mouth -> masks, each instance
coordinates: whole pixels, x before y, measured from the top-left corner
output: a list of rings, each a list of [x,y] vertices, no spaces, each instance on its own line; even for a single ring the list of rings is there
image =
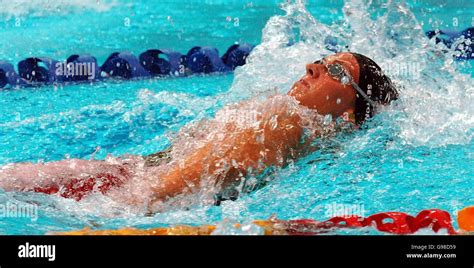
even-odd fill
[[[304,79],[300,79],[302,80],[299,80],[297,86],[299,87],[303,87],[307,89],[311,88],[310,87],[309,83],[305,80]]]

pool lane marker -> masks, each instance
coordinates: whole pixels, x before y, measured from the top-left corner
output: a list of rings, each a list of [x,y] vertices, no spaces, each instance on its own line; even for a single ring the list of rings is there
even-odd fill
[[[69,56],[64,62],[44,57],[31,57],[18,62],[18,74],[15,70],[13,64],[0,60],[0,88],[11,89],[25,87],[33,87],[47,85],[61,85],[93,82],[112,78],[119,79],[126,79],[160,77],[181,77],[196,74],[222,73],[231,72],[237,67],[245,64],[248,57],[254,46],[249,44],[234,44],[228,48],[225,54],[220,57],[217,49],[213,47],[197,46],[193,47],[184,55],[175,51],[164,49],[150,49],[142,53],[137,57],[129,52],[113,52],[100,67],[98,64],[96,58],[90,55],[80,55],[76,54]]]
[[[253,221],[254,224],[262,228],[265,235],[314,235],[326,233],[336,229],[348,228],[355,229],[367,227],[374,228],[379,231],[387,233],[402,235],[413,234],[424,229],[431,229],[434,233],[445,232],[451,235],[461,234],[474,231],[474,206],[463,209],[458,212],[458,224],[461,230],[457,231],[453,228],[450,214],[446,211],[438,209],[434,209],[422,210],[415,216],[400,212],[385,212],[374,214],[365,218],[358,215],[333,217],[325,221],[320,222],[312,219],[288,220],[282,220],[274,219]],[[145,229],[127,228],[115,230],[91,230],[89,227],[81,230],[53,233],[61,235],[210,235],[218,228],[214,225],[192,226],[181,225],[172,227]],[[234,226],[240,228],[239,223]]]

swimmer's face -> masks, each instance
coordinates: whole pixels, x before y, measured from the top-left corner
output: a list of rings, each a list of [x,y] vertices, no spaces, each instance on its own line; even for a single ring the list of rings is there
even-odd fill
[[[324,115],[331,114],[333,118],[342,116],[346,113],[349,115],[353,114],[355,108],[356,94],[356,90],[350,85],[344,85],[338,80],[330,76],[325,66],[321,63],[312,63],[306,65],[306,74],[298,81],[294,85],[288,94],[296,99],[302,105],[316,110],[319,114]],[[349,72],[355,82],[359,83],[359,66],[355,57],[350,53],[340,53],[324,58],[324,60],[327,64],[339,63]]]

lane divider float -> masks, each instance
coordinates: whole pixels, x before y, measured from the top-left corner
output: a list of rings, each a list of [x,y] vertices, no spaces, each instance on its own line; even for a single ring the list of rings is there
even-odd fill
[[[142,53],[137,57],[129,52],[113,52],[100,67],[95,57],[86,54],[82,55],[76,54],[69,56],[64,62],[44,57],[31,57],[18,62],[18,74],[11,63],[4,61],[0,61],[0,88],[12,89],[23,87],[31,87],[55,84],[66,84],[92,82],[109,78],[129,79],[138,78],[146,78],[160,76],[170,76],[179,77],[193,74],[221,72],[231,72],[237,67],[245,64],[247,58],[254,46],[249,44],[234,44],[228,48],[221,58],[217,49],[213,47],[199,46],[193,47],[184,55],[176,51],[164,49],[150,49]]]
[[[436,233],[445,233],[450,235],[463,234],[474,232],[474,205],[463,209],[458,212],[457,220],[460,230],[455,230],[453,226],[450,214],[446,211],[438,209],[429,209],[420,211],[416,216],[414,216],[401,212],[384,212],[375,214],[368,217],[354,216],[342,216],[334,217],[322,222],[310,219],[290,220],[282,220],[274,219],[253,221],[252,223],[262,228],[265,235],[316,235],[330,232],[331,230],[347,228],[351,229],[368,228],[373,228],[381,232],[402,235],[413,234],[424,229],[431,230]],[[214,225],[192,226],[182,225],[170,227],[146,229],[127,228],[114,230],[94,230],[87,228],[81,230],[53,233],[61,235],[210,235],[218,228]],[[235,227],[239,228],[241,224],[236,224]]]
[[[123,79],[142,78],[158,76],[170,76],[179,77],[199,73],[231,72],[237,67],[245,64],[247,58],[254,46],[246,43],[242,44],[235,44],[229,47],[221,58],[217,49],[213,47],[203,46],[196,46],[190,49],[185,55],[169,49],[150,49],[142,53],[137,57],[129,52],[115,52],[110,55],[101,66],[98,66],[96,58],[87,54],[76,54],[69,56],[64,62],[45,57],[32,57],[24,59],[17,64],[18,74],[11,63],[4,61],[0,61],[0,89],[6,89],[56,84],[63,84],[91,82],[113,77]],[[448,47],[455,50],[455,59],[460,60],[474,59],[474,26],[461,31],[432,30],[425,33],[429,39],[434,38],[436,43],[442,42]],[[344,46],[339,45],[337,39],[329,37],[324,40],[326,49],[335,52],[341,52]]]

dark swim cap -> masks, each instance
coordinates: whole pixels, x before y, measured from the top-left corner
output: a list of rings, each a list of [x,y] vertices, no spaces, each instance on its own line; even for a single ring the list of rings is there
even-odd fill
[[[390,79],[386,76],[378,65],[371,59],[363,55],[356,53],[352,53],[356,59],[358,63],[360,71],[359,72],[359,86],[369,97],[372,100],[378,104],[383,105],[389,105],[391,101],[398,99],[398,92]],[[361,125],[366,120],[372,117],[375,112],[374,108],[360,95],[356,93],[355,114],[355,120],[358,125]]]

